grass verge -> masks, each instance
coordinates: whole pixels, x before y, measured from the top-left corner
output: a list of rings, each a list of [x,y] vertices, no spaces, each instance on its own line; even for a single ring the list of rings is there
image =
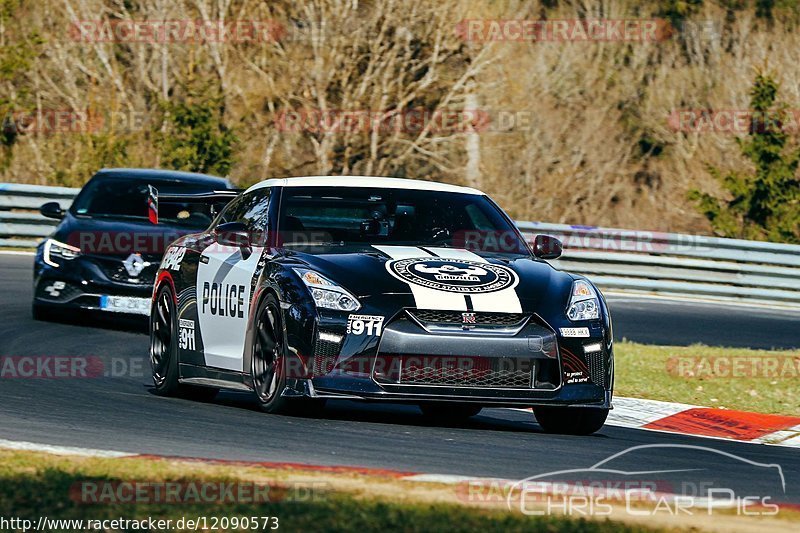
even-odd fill
[[[800,411],[800,351],[774,351],[710,347],[702,345],[683,347],[646,345],[628,342],[615,343],[615,394],[621,396],[652,399],[731,409],[774,414],[797,415]]]
[[[701,508],[692,513],[673,513],[667,508],[655,513],[631,513],[623,501],[614,503],[611,513],[600,516],[579,509],[566,515],[557,503],[552,511],[545,511],[544,503],[536,504],[543,516],[527,516],[508,510],[504,492],[489,484],[476,499],[468,486],[403,480],[391,475],[348,471],[172,459],[137,458],[105,459],[0,449],[0,519],[21,518],[37,524],[40,517],[65,520],[172,520],[170,527],[150,531],[270,531],[273,524],[252,526],[205,528],[191,526],[177,527],[178,520],[206,520],[209,527],[214,518],[277,517],[280,531],[405,531],[410,532],[527,531],[591,533],[598,532],[707,531],[755,533],[765,530],[793,532],[797,530],[798,511],[782,508],[779,515],[768,517],[739,516],[727,509],[710,516]],[[138,487],[176,483],[182,486],[219,483],[268,486],[270,498],[251,503],[226,499],[196,501],[183,490],[180,503],[163,496],[155,503],[156,490],[138,492],[134,502],[130,499],[132,492],[121,486],[138,482]],[[46,527],[38,531],[86,531],[87,521],[83,527]],[[131,525],[104,525],[104,531],[136,531]],[[653,509],[653,503],[643,509]]]
[[[210,528],[215,518],[258,517],[257,525],[218,527],[214,531],[269,531],[275,522],[264,521],[259,517],[277,517],[280,531],[473,531],[624,532],[655,531],[650,527],[607,520],[576,519],[560,516],[530,517],[500,509],[484,509],[465,506],[434,491],[395,479],[375,478],[358,474],[334,474],[273,470],[244,465],[233,466],[204,463],[131,458],[113,459],[56,456],[42,453],[0,450],[0,517],[27,519],[36,524],[43,514],[49,519],[96,520],[145,520],[149,518],[172,521],[167,531],[194,531],[184,521],[205,519]],[[182,502],[165,503],[166,483],[176,483],[183,487],[222,483],[240,483],[244,481],[268,487],[269,498],[258,497],[256,502],[220,500],[189,497],[183,490]],[[127,501],[134,492],[121,486],[135,481],[143,492],[136,492],[135,503]],[[119,531],[138,530],[133,524],[111,527]],[[79,530],[74,523],[55,532]],[[160,486],[162,497],[156,498],[157,491],[141,487]],[[185,527],[176,527],[182,518]],[[249,496],[235,499],[253,500]]]

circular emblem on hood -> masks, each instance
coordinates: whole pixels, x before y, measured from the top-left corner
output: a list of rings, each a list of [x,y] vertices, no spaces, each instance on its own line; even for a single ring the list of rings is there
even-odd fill
[[[468,294],[496,292],[516,285],[518,280],[516,274],[510,269],[506,267],[487,263],[458,259],[431,257],[394,260],[387,262],[387,269],[395,277],[405,282],[441,291]]]

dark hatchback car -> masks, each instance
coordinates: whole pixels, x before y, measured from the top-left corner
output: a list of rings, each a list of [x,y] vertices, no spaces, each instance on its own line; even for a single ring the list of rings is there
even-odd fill
[[[79,193],[68,210],[64,211],[54,202],[43,205],[40,212],[45,216],[62,220],[55,231],[38,246],[34,266],[34,294],[32,310],[34,318],[44,319],[76,310],[98,311],[112,316],[135,315],[149,315],[151,294],[155,275],[165,249],[176,238],[208,227],[214,215],[214,206],[204,202],[169,203],[158,210],[158,225],[149,219],[150,186],[160,193],[200,194],[232,188],[227,179],[202,174],[154,169],[105,169],[96,173]]]

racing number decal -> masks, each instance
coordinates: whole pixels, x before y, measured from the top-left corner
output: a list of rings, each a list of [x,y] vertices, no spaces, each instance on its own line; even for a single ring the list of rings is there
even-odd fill
[[[384,319],[384,316],[370,315],[349,315],[346,332],[355,335],[380,336]]]
[[[180,265],[185,255],[186,251],[186,247],[171,247],[165,254],[160,267],[164,270],[172,270],[176,271],[180,270]]]

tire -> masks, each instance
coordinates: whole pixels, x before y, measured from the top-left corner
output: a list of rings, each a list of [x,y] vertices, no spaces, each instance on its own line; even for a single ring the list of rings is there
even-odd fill
[[[161,396],[176,396],[188,399],[205,402],[213,400],[219,392],[218,388],[179,384],[178,368],[177,319],[173,294],[168,285],[164,285],[159,290],[150,319],[150,359],[155,393]]]
[[[150,360],[155,393],[161,396],[176,396],[179,388],[178,377],[178,367],[175,302],[172,292],[168,285],[163,285],[159,290],[151,311],[150,322]]]
[[[325,400],[306,398],[286,398],[281,395],[286,387],[287,374],[286,370],[288,353],[283,325],[283,317],[277,300],[272,293],[266,295],[260,303],[255,317],[251,363],[251,376],[255,397],[260,409],[266,413],[314,416],[324,408]]]
[[[281,395],[286,387],[285,364],[287,353],[283,328],[283,323],[279,305],[276,298],[270,293],[263,298],[258,307],[253,326],[253,341],[251,363],[251,377],[256,400],[261,410],[268,413],[283,413],[289,410],[289,400]]]
[[[447,402],[431,402],[418,405],[424,416],[439,420],[459,420],[463,421],[480,413],[482,406],[471,404]]]
[[[548,433],[575,435],[589,435],[595,433],[603,427],[609,413],[609,409],[593,408],[538,407],[535,407],[534,412],[537,421],[544,431]]]

